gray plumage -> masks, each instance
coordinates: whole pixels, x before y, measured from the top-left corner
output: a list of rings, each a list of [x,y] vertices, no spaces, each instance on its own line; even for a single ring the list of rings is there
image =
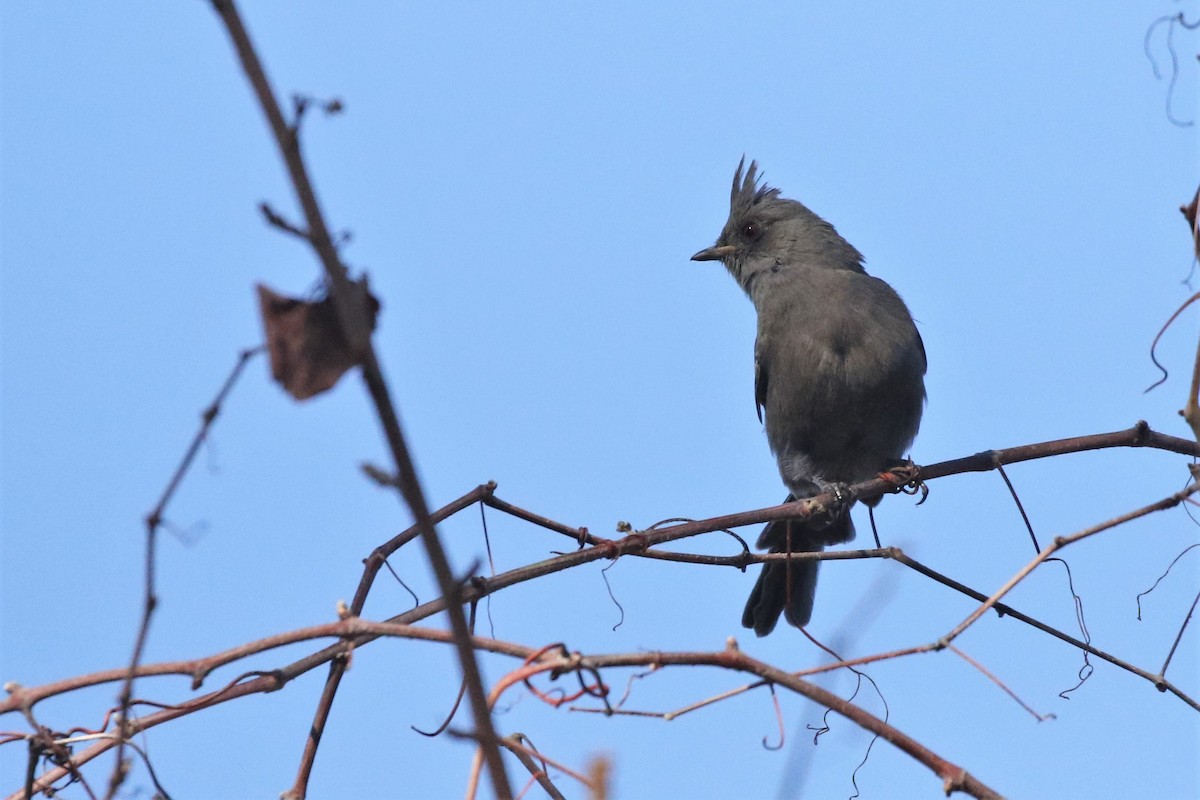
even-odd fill
[[[734,175],[729,217],[715,245],[693,255],[693,260],[720,260],[753,302],[758,322],[755,349],[755,403],[790,499],[809,497],[841,484],[861,482],[898,463],[917,433],[924,404],[925,351],[910,313],[897,293],[885,282],[864,272],[861,254],[829,224],[798,202],[781,197],[778,189],[758,185],[756,161],[743,172],[744,158]],[[765,564],[745,609],[742,623],[763,637],[773,629],[781,612],[795,627],[804,627],[811,617],[818,561],[790,561]],[[829,522],[768,523],[756,545],[774,552],[813,552],[854,539],[854,530],[848,512]]]

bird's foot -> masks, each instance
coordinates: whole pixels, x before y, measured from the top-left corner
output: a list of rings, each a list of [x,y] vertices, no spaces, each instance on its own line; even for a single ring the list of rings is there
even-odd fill
[[[921,498],[918,502],[918,506],[927,499],[929,492],[927,485],[920,478],[920,467],[908,458],[891,466],[886,470],[879,473],[877,477],[891,484],[894,492],[902,492],[909,495],[915,495],[920,494]]]
[[[836,521],[839,517],[846,513],[856,497],[849,484],[838,482],[828,482],[821,480],[816,481],[821,493],[833,494],[834,502],[824,509],[830,523]]]

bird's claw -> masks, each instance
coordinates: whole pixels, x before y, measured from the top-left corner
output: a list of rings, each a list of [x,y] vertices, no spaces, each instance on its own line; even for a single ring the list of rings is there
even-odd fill
[[[833,494],[834,502],[824,509],[824,514],[828,519],[827,524],[831,524],[847,511],[849,505],[853,503],[856,497],[849,484],[837,482],[818,481],[819,490],[823,493]]]
[[[880,479],[892,484],[894,492],[901,492],[911,496],[921,494],[917,505],[924,503],[930,493],[926,484],[920,478],[920,467],[910,460],[906,460],[877,475]]]

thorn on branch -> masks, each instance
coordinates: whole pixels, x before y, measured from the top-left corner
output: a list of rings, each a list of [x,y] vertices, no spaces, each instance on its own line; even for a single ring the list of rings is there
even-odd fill
[[[312,240],[310,234],[287,220],[273,209],[266,201],[259,204],[259,209],[268,224],[280,230],[303,240],[311,244]]]
[[[293,120],[290,126],[294,133],[298,133],[304,115],[310,107],[315,106],[327,116],[335,116],[345,111],[345,106],[342,100],[336,97],[324,100],[306,94],[294,93],[292,97],[293,111]]]
[[[381,487],[394,488],[399,488],[401,484],[397,475],[369,462],[362,462],[360,466],[361,471],[371,480]]]

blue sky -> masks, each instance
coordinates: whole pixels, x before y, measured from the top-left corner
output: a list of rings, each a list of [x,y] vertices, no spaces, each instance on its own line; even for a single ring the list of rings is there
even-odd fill
[[[344,115],[306,120],[304,146],[332,227],[354,234],[343,254],[384,303],[376,341],[434,506],[494,478],[503,498],[602,535],[676,516],[705,517],[778,503],[784,493],[752,406],[753,309],[718,265],[687,261],[714,239],[725,219],[729,178],[743,153],[759,161],[769,181],[834,223],[909,303],[929,351],[929,407],[912,455],[926,464],[991,448],[1129,427],[1137,418],[1176,436],[1195,345],[1195,313],[1182,319],[1159,347],[1172,379],[1150,395],[1149,341],[1188,292],[1189,241],[1176,208],[1196,191],[1196,128],[1173,126],[1141,45],[1148,24],[1181,4],[1130,4],[1101,13],[1026,1],[1001,5],[647,4],[329,4],[260,2],[245,15],[278,91],[342,97]],[[143,518],[239,350],[260,341],[253,283],[302,295],[319,275],[309,252],[261,223],[258,201],[298,218],[277,156],[215,14],[197,2],[6,5],[0,13],[0,368],[0,679],[33,685],[126,662],[140,607]],[[411,521],[392,496],[365,481],[357,464],[386,461],[381,438],[357,379],[306,405],[292,404],[257,363],[245,374],[170,514],[148,660],[193,658],[272,633],[333,619],[336,601],[351,598],[365,554]],[[1193,796],[1200,787],[1198,717],[1180,701],[1105,663],[1067,702],[1081,655],[1017,623],[986,616],[959,644],[1052,721],[1038,723],[976,671],[946,652],[872,666],[895,725],[1011,797]],[[844,721],[812,748],[819,708],[783,695],[788,744],[771,753],[759,741],[777,736],[769,699],[762,691],[668,722],[556,712],[515,691],[497,722],[501,732],[523,731],[552,756],[576,767],[598,751],[614,757],[616,797],[846,797],[868,738]],[[562,640],[584,652],[718,648],[733,634],[749,653],[791,670],[820,664],[823,656],[791,629],[757,641],[738,625],[751,574],[623,558],[606,573],[626,615],[620,628],[597,564],[501,592],[490,603],[497,637],[534,645]],[[437,725],[457,684],[453,654],[444,646],[384,641],[360,651],[336,701],[309,796],[458,797],[465,783],[470,747],[408,730]],[[324,673],[317,670],[286,688],[155,729],[145,739],[164,784],[176,797],[273,797],[290,785]],[[1096,645],[1156,671],[1197,589],[1195,550],[1136,613],[1135,599],[1197,535],[1195,523],[1175,509],[1066,551]],[[1000,586],[1033,552],[998,475],[939,479],[924,506],[889,497],[877,513],[886,542],[984,592]],[[812,632],[858,655],[934,641],[970,612],[973,603],[890,563],[840,562],[824,566]],[[1181,489],[1187,461],[1161,452],[1115,450],[1022,465],[1009,471],[1044,542]],[[894,749],[878,743],[857,778],[864,797],[934,797],[937,779]],[[662,672],[637,684],[633,707],[667,711],[746,681],[697,668]],[[1009,599],[1015,607],[1070,631],[1075,618],[1060,568],[1039,571]],[[498,570],[540,559],[566,542],[489,513]],[[117,691],[109,685],[37,707],[47,725],[95,724]],[[441,526],[455,563],[462,569],[484,550],[475,510]],[[1195,39],[1177,35],[1184,71],[1172,105],[1177,118],[1196,117]],[[1188,630],[1169,676],[1200,695],[1195,630]],[[424,600],[433,592],[422,552],[408,547],[393,564]],[[366,609],[376,619],[407,609],[407,593],[383,580]],[[0,789],[18,789],[25,749],[0,747]],[[183,680],[140,683],[138,694],[169,702],[190,696]],[[304,654],[297,648],[254,661],[265,670]],[[730,552],[717,535],[687,545],[708,552]],[[485,658],[490,681],[513,665]],[[848,679],[832,675],[823,685],[847,694]],[[1165,28],[1151,42],[1165,61]]]

